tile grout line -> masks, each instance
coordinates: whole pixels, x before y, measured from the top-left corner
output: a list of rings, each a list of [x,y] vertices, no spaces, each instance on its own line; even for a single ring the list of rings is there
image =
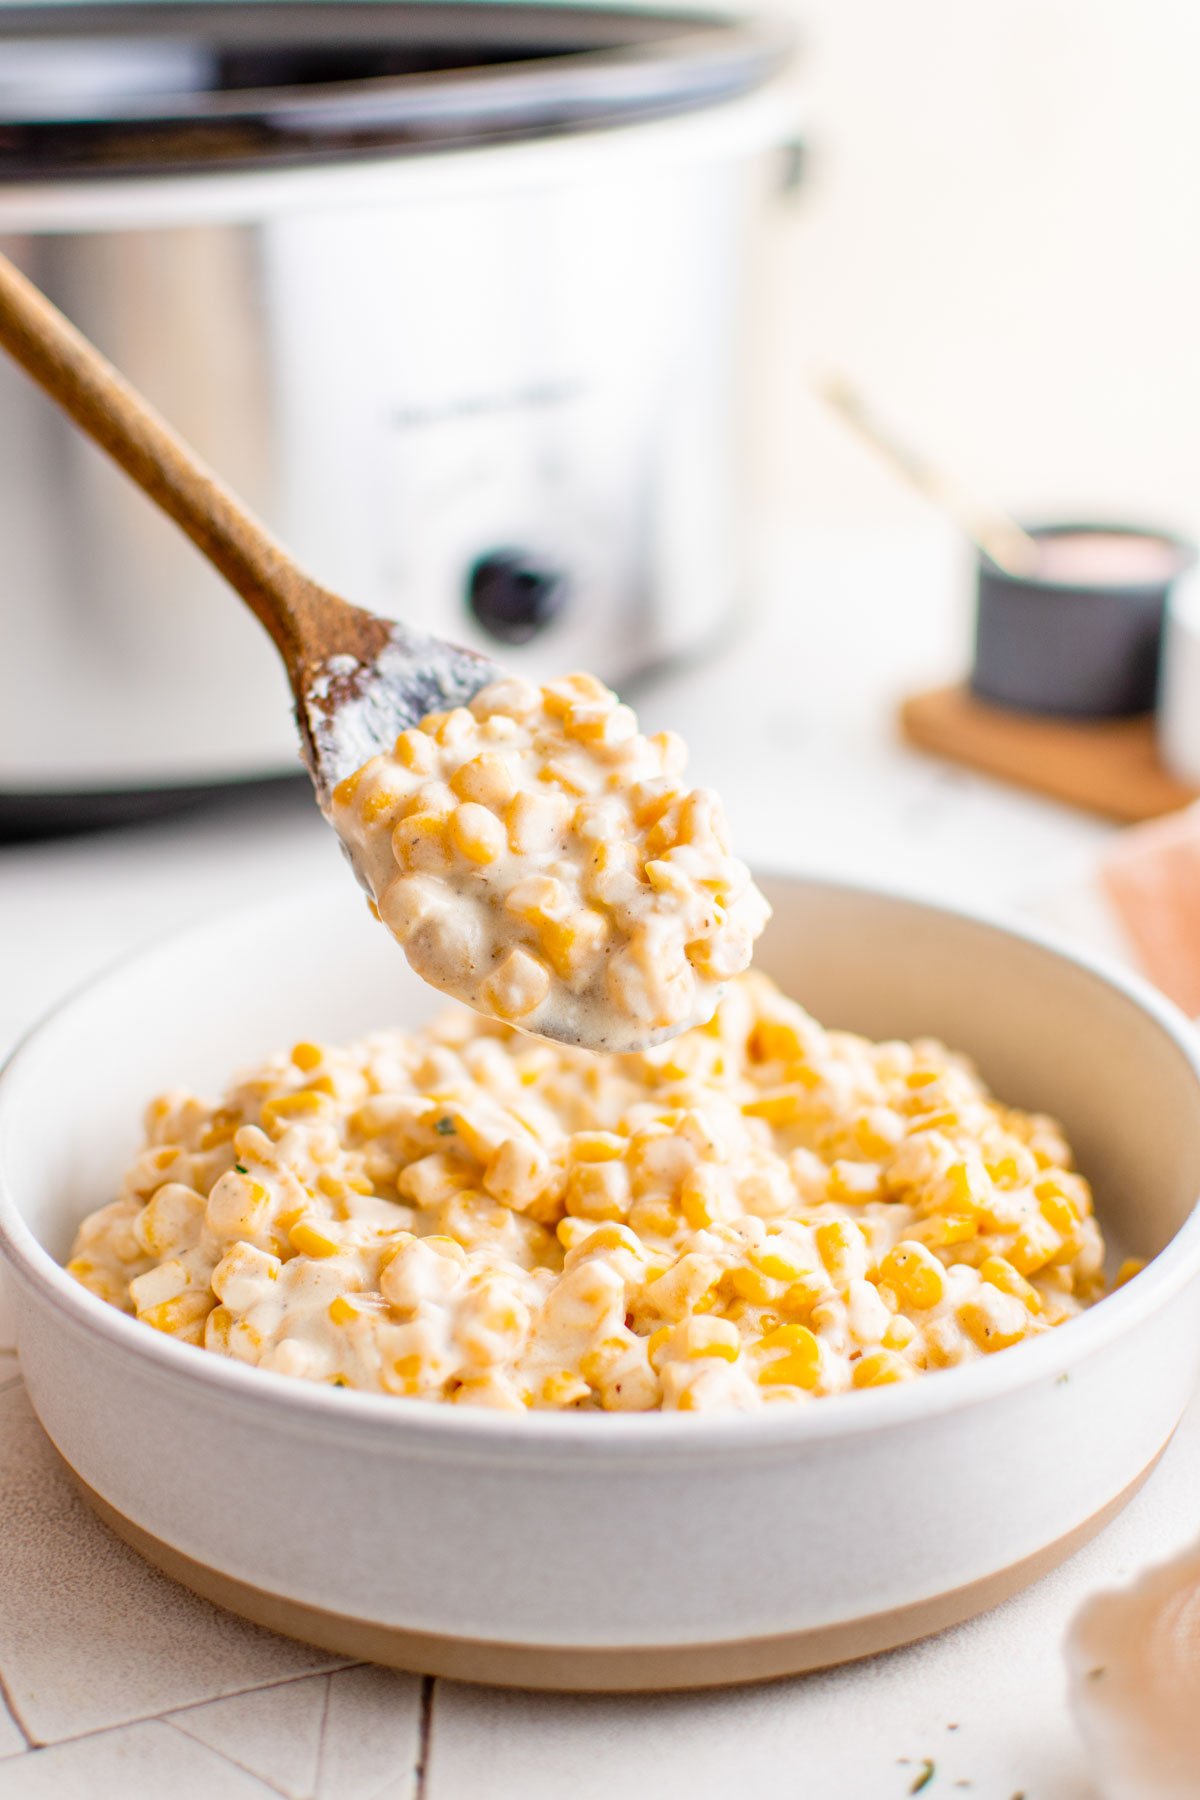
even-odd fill
[[[302,1681],[325,1678],[342,1671],[365,1666],[361,1661],[339,1663],[335,1669],[301,1671],[272,1680],[254,1682],[242,1688],[201,1699],[167,1707],[159,1714],[145,1715],[149,1718],[165,1717],[169,1714],[184,1713],[222,1701],[256,1693],[263,1693]],[[299,1644],[300,1640],[280,1640]]]
[[[328,1676],[341,1670],[365,1666],[360,1662],[338,1664],[338,1669],[304,1671],[275,1680],[253,1683],[245,1687],[176,1705],[169,1705],[157,1712],[141,1714],[96,1726],[89,1730],[42,1741],[31,1738],[9,1701],[9,1708],[31,1749],[52,1748],[62,1744],[78,1744],[112,1731],[148,1723],[175,1723],[170,1715],[187,1713],[221,1701],[267,1692],[302,1681]],[[2,1673],[0,1673],[0,1694],[8,1698]],[[194,1735],[179,1726],[190,1739]]]
[[[182,1737],[260,1783],[269,1791],[280,1795],[282,1800],[293,1800],[287,1790],[282,1788],[226,1751],[219,1749],[188,1731],[174,1720],[166,1717],[140,1721],[140,1723],[162,1723]]]
[[[329,1672],[324,1677],[325,1689],[318,1738],[317,1753],[314,1772],[314,1794],[319,1796],[322,1790],[325,1767],[326,1749],[326,1735],[332,1701],[332,1685],[333,1673]]]
[[[418,1753],[415,1769],[414,1800],[426,1800],[432,1736],[435,1677],[425,1674],[421,1679],[420,1719]]]
[[[12,1694],[2,1670],[0,1670],[0,1699],[6,1707],[26,1745],[26,1750],[33,1750],[40,1747],[34,1740],[17,1711]],[[15,1752],[19,1755],[23,1752]]]

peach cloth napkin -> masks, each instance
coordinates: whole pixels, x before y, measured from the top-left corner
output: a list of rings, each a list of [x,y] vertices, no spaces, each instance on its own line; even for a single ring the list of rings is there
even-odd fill
[[[1105,857],[1100,868],[1100,883],[1143,969],[1150,979],[1192,1018],[1200,1015],[1200,807],[1200,803],[1157,820],[1125,830]]]

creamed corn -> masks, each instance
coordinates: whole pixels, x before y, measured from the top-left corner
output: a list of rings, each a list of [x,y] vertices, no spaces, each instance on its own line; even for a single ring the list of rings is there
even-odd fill
[[[743,863],[730,856],[723,811],[716,794],[684,785],[685,746],[673,732],[644,737],[631,710],[593,676],[576,674],[540,688],[517,677],[490,684],[465,707],[429,716],[334,789],[330,816],[382,919],[422,978],[489,1016],[596,1050],[640,1049],[710,1016],[722,983],[746,969],[770,910]]]
[[[458,1010],[422,1032],[384,1032],[342,1048],[302,1042],[242,1077],[216,1105],[179,1091],[152,1102],[144,1142],[114,1201],[83,1222],[68,1269],[90,1290],[160,1331],[226,1356],[324,1384],[500,1409],[698,1410],[804,1404],[820,1396],[895,1383],[999,1351],[1067,1320],[1101,1293],[1103,1248],[1087,1185],[1053,1121],[1011,1110],[989,1096],[968,1064],[933,1042],[877,1044],[822,1028],[756,973],[731,982],[710,1022],[646,1053],[597,1057]]]

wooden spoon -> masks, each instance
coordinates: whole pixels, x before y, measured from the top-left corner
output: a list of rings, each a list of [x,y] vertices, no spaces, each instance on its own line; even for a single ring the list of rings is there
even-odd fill
[[[328,812],[333,787],[429,712],[461,705],[504,671],[483,655],[358,608],[316,583],[88,341],[7,259],[0,255],[0,343],[24,369],[183,531],[255,613],[283,658],[293,693],[303,755],[323,810]]]

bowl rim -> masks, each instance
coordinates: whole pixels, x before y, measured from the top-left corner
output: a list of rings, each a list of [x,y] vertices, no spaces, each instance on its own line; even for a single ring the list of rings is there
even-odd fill
[[[676,1457],[736,1448],[744,1453],[812,1444],[941,1417],[1049,1380],[1057,1382],[1167,1305],[1200,1271],[1200,1196],[1168,1244],[1129,1282],[1062,1326],[991,1357],[936,1372],[938,1379],[824,1396],[817,1405],[768,1407],[752,1413],[609,1413],[602,1422],[589,1414],[535,1410],[521,1415],[320,1385],[229,1359],[149,1329],[82,1288],[42,1246],[26,1222],[4,1166],[3,1151],[23,1070],[43,1039],[83,1000],[106,987],[118,987],[125,970],[158,957],[174,960],[193,941],[262,925],[289,913],[326,906],[345,881],[328,880],[297,895],[223,909],[123,954],[69,989],[21,1037],[0,1068],[0,1253],[14,1276],[60,1312],[71,1325],[162,1381],[270,1418],[278,1426],[324,1435],[331,1430],[405,1450],[421,1448],[460,1454],[530,1453],[612,1458],[614,1453]],[[1152,1019],[1182,1059],[1200,1089],[1200,1037],[1182,1012],[1140,976],[1056,932],[971,905],[947,905],[897,885],[755,869],[761,881],[895,903],[980,928],[1055,956],[1119,994]]]

